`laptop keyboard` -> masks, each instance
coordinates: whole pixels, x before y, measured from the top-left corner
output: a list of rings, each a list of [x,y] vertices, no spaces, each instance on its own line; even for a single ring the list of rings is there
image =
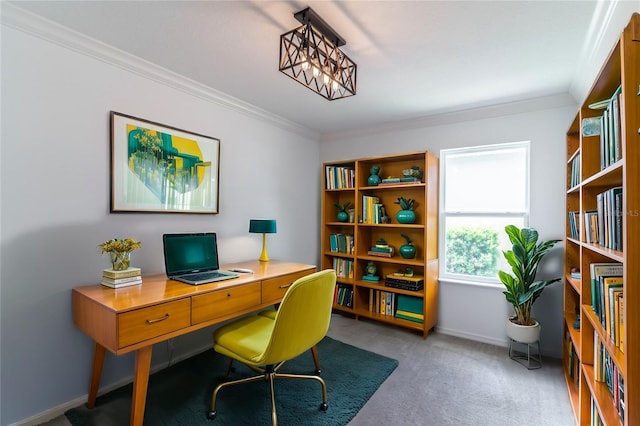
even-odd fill
[[[198,281],[201,280],[205,280],[212,279],[220,277],[225,276],[225,274],[218,272],[204,272],[200,273],[190,274],[186,276],[190,279]]]

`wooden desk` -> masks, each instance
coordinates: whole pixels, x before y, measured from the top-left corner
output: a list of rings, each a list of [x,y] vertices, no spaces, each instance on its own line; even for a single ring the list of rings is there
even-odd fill
[[[72,290],[73,317],[75,325],[94,340],[94,355],[87,407],[93,408],[96,400],[106,350],[118,355],[136,351],[131,417],[131,425],[142,425],[143,421],[152,350],[152,345],[185,334],[270,306],[281,301],[289,285],[297,279],[316,271],[316,266],[273,260],[269,262],[254,261],[224,265],[222,269],[237,267],[253,269],[254,274],[241,274],[239,278],[208,284],[194,286],[167,279],[164,274],[143,277],[143,284],[116,289],[98,285],[78,287]]]

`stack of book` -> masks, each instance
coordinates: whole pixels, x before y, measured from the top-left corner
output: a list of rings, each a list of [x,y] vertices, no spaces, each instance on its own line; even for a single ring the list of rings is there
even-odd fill
[[[111,288],[118,288],[141,284],[142,282],[141,269],[136,267],[129,267],[128,269],[124,270],[105,269],[103,272],[102,280],[101,284]]]
[[[376,245],[376,246],[370,248],[369,252],[368,250],[368,255],[374,256],[391,258],[393,255],[394,251],[393,247],[388,246],[380,246]]]
[[[424,299],[401,294],[397,294],[397,309],[395,315],[396,318],[400,318],[415,322],[424,323],[424,315],[423,300]]]
[[[424,289],[424,277],[420,275],[416,275],[410,276],[402,275],[390,274],[385,277],[385,286],[389,287],[398,288],[406,290],[416,291]]]
[[[422,183],[422,181],[415,177],[409,177],[395,178],[392,177],[388,178],[382,179],[381,183],[377,186],[382,186],[403,185],[412,185]]]

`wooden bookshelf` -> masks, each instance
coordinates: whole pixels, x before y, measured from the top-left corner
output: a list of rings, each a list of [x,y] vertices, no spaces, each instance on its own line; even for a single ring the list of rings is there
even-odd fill
[[[321,268],[332,268],[337,264],[343,266],[350,262],[352,274],[338,277],[338,287],[345,287],[351,291],[349,305],[334,303],[334,311],[352,315],[357,319],[362,317],[418,331],[426,338],[428,333],[436,324],[438,312],[438,260],[437,256],[438,210],[438,158],[431,153],[425,151],[333,162],[323,164],[321,244]],[[424,322],[416,322],[379,313],[372,305],[377,292],[388,292],[395,298],[399,295],[421,298],[424,315]],[[368,181],[373,166],[380,167],[380,178],[402,177],[402,171],[417,165],[423,172],[423,181],[410,184],[402,183],[369,186]],[[424,286],[422,290],[414,291],[385,286],[385,277],[389,274],[405,271],[407,267],[412,268],[415,275],[424,275]],[[384,206],[390,223],[363,223],[364,207],[363,196],[377,197]],[[396,202],[400,196],[414,199],[416,219],[414,224],[399,224],[395,216],[400,207]],[[354,241],[353,252],[331,252],[331,236],[339,234],[352,235]],[[391,258],[368,255],[368,251],[381,237],[395,250]],[[344,205],[348,201],[354,210],[353,222],[338,222],[336,203]],[[417,250],[414,259],[406,259],[400,256],[399,249],[406,241],[401,234],[409,236]],[[374,261],[380,281],[374,282],[363,280],[368,263]],[[349,175],[353,176],[351,181],[342,178]]]
[[[564,372],[570,399],[578,425],[598,424],[595,415],[599,416],[604,425],[640,426],[640,305],[640,201],[640,15],[635,13],[612,50],[567,132],[566,217],[564,307]],[[621,263],[622,267],[624,308],[619,314],[619,320],[603,321],[592,305],[594,296],[599,294],[599,286],[592,282],[590,267],[594,263]],[[600,213],[607,212],[613,218],[607,234],[599,236],[597,242],[587,242],[586,235],[588,225],[584,213],[589,210],[596,210]],[[582,127],[583,119],[604,116],[606,121],[601,122],[600,135],[586,135]],[[602,207],[600,195],[616,187],[623,187],[617,205],[612,197],[614,208]],[[611,381],[598,378],[598,364],[603,356],[609,359]],[[610,330],[618,328],[621,320],[624,324],[622,336],[623,348],[619,347]],[[573,234],[569,214],[578,211],[578,238]],[[571,277],[571,268],[580,268],[581,279]],[[605,109],[595,108],[592,104],[609,99]],[[624,409],[620,410],[620,396],[622,392]],[[579,327],[574,326],[579,313]],[[602,230],[604,223],[598,223],[598,229]],[[620,378],[624,384],[618,387]],[[615,219],[620,219],[616,226]]]

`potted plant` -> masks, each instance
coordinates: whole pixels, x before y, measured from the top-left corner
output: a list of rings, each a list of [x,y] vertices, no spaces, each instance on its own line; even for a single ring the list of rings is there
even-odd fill
[[[396,213],[396,219],[399,223],[404,224],[410,224],[414,223],[416,218],[413,209],[415,204],[415,200],[410,198],[405,198],[400,195],[395,203],[400,205],[401,210]]]
[[[126,238],[124,239],[112,239],[100,244],[101,254],[109,253],[112,264],[112,269],[117,270],[125,270],[129,268],[130,264],[130,258],[131,252],[141,247],[141,242],[130,238]]]
[[[548,285],[558,282],[560,278],[536,280],[537,269],[541,260],[559,240],[538,241],[538,232],[531,228],[519,228],[513,225],[507,225],[505,229],[513,248],[507,251],[503,251],[504,256],[511,268],[512,274],[501,270],[498,273],[501,281],[506,289],[503,293],[507,301],[512,304],[516,315],[507,320],[507,336],[514,340],[523,343],[532,343],[539,340],[540,324],[535,319],[531,318],[531,310],[534,303]]]

